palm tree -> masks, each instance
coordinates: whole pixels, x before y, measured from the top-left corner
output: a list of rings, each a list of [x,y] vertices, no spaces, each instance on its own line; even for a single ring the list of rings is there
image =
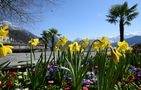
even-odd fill
[[[51,43],[51,47],[52,45],[51,49],[53,49],[55,41],[55,39],[59,37],[60,35],[59,33],[58,35],[58,30],[54,28],[52,28],[47,31],[43,31],[42,35],[41,33],[44,43],[46,44]]]
[[[45,58],[46,61],[46,55],[47,47],[48,45],[51,50],[51,53],[49,57],[52,55],[52,52],[55,57],[54,51],[53,53],[53,50],[55,46],[55,39],[59,37],[60,35],[59,33],[58,35],[58,30],[54,28],[52,28],[47,31],[43,31],[42,35],[41,33],[43,41],[45,45],[45,50],[44,48],[45,55],[44,59]],[[49,45],[50,44],[52,45]]]
[[[124,25],[131,25],[131,21],[135,18],[136,18],[136,16],[140,13],[136,12],[137,4],[133,5],[130,9],[128,6],[128,4],[129,3],[125,2],[121,5],[114,5],[109,11],[109,15],[105,15],[107,16],[107,19],[106,20],[110,23],[114,23],[115,24],[119,22],[120,34],[120,41],[123,41],[124,39]]]

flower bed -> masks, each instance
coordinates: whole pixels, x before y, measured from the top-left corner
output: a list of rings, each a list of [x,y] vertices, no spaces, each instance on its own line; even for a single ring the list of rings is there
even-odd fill
[[[6,71],[2,72],[1,71],[0,82],[0,88],[12,90],[13,89],[21,89],[25,90],[29,89],[34,90],[124,90],[128,89],[132,90],[136,89],[140,89],[141,81],[140,83],[141,75],[141,69],[140,65],[141,61],[141,57],[138,53],[134,53],[131,47],[129,47],[127,42],[126,41],[120,42],[117,43],[118,47],[114,47],[110,44],[109,40],[105,37],[103,37],[99,40],[96,40],[91,43],[90,44],[89,39],[86,39],[79,42],[67,43],[68,39],[65,36],[61,37],[55,29],[51,29],[48,31],[44,31],[42,35],[42,39],[44,43],[45,47],[42,51],[40,58],[36,61],[35,65],[33,65],[33,61],[36,57],[34,53],[33,47],[35,47],[39,44],[39,40],[37,39],[32,39],[28,42],[31,47],[30,59],[31,58],[30,64],[27,63],[26,72],[21,72],[17,70],[17,72]],[[0,52],[1,52],[0,56],[2,57],[8,55],[6,54],[12,53],[11,46],[6,46],[1,43]],[[51,51],[49,56],[46,55],[47,47],[49,47]],[[5,65],[7,63],[2,63],[1,66]],[[56,42],[55,38],[57,37],[59,38]],[[4,67],[0,69],[4,69],[6,67]]]

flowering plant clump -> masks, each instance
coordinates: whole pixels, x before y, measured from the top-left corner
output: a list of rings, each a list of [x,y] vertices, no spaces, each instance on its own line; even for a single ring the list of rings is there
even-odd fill
[[[27,72],[15,72],[7,71],[9,72],[7,72],[2,73],[1,71],[0,76],[0,89],[5,90],[18,90],[19,89],[28,90],[29,77],[28,76]]]
[[[1,43],[0,41],[0,58],[4,57],[8,54],[11,54],[12,52],[13,46],[7,45],[3,45],[2,41]],[[8,28],[9,30],[9,27],[7,26],[5,26],[1,28],[0,31],[0,39],[5,38],[6,38],[9,32]]]
[[[39,43],[39,39],[35,38],[30,40],[29,43],[31,47],[31,54],[30,52],[31,61],[27,63],[27,72],[22,72],[12,73],[14,72],[1,73],[0,82],[0,88],[7,88],[21,89],[42,90],[121,90],[132,89],[130,90],[138,89],[140,88],[141,72],[140,66],[141,60],[140,62],[141,57],[139,54],[133,53],[133,51],[132,47],[130,47],[126,41],[120,42],[117,43],[117,47],[113,47],[107,37],[105,37],[105,36],[100,39],[95,40],[91,41],[87,38],[78,42],[77,41],[73,42],[69,42],[69,41],[66,36],[61,37],[58,33],[56,29],[53,28],[48,31],[43,31],[42,38],[42,42],[43,40],[44,47],[38,60],[34,63],[33,62],[36,56],[35,57],[35,52],[33,47],[36,47]],[[12,46],[7,46],[2,43],[0,43],[0,57],[3,57],[10,53],[12,53]],[[48,48],[50,50],[50,54],[48,56],[47,53]],[[4,36],[8,34],[0,34]],[[7,29],[7,27],[4,28]]]
[[[16,87],[16,84],[17,76],[15,72],[9,72],[2,74],[2,73],[1,71],[0,78],[0,88],[2,89],[6,89],[10,88],[8,89]]]
[[[32,45],[33,46],[37,46],[39,43],[39,39],[37,38],[33,39],[31,39],[28,43]]]
[[[9,30],[9,26],[5,26],[1,28],[0,29],[0,36],[6,38],[9,32],[8,28]]]
[[[85,48],[89,45],[89,39],[87,38],[84,40],[82,40],[82,47]]]
[[[13,46],[7,45],[3,45],[1,42],[0,45],[0,58],[1,58],[7,55],[8,54],[12,54],[12,52]]]
[[[68,39],[67,40],[66,36],[64,36],[57,41],[57,45],[59,45],[63,46],[67,43]]]
[[[125,77],[120,80],[117,80],[116,88],[117,90],[122,89],[132,89],[130,90],[135,89],[140,90],[140,86],[141,82],[140,84],[141,76],[141,69],[134,66],[130,66],[127,71],[127,73],[123,76]]]

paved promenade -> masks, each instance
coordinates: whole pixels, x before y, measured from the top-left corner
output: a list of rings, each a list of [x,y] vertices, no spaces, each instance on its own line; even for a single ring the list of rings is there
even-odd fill
[[[0,59],[0,63],[1,62],[4,60],[10,60],[11,61],[10,66],[13,65],[11,66],[15,65],[19,65],[26,64],[25,62],[21,63],[17,63],[20,61],[30,61],[30,53],[14,53],[7,55],[7,56]],[[41,52],[35,52],[35,61],[38,60],[41,54]],[[50,54],[50,52],[47,52],[47,56],[51,55]]]

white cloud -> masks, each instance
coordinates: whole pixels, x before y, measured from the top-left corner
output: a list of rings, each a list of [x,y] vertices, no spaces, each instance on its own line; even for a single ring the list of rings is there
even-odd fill
[[[125,32],[126,35],[141,35],[141,32]]]

